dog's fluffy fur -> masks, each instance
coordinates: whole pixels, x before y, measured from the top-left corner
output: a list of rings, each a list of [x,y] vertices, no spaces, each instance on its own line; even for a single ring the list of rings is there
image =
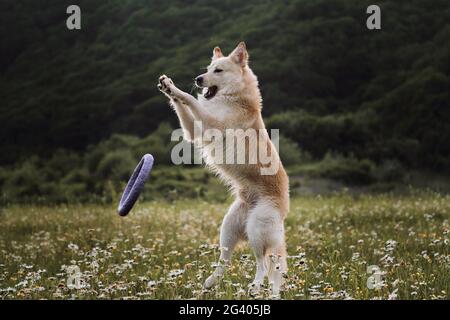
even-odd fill
[[[208,156],[209,152],[203,152],[206,164],[211,168],[232,188],[235,199],[223,221],[220,234],[221,262],[212,275],[205,280],[204,288],[212,288],[223,274],[226,265],[230,263],[232,251],[240,240],[247,240],[254,252],[257,263],[256,275],[251,287],[251,291],[258,291],[267,274],[273,294],[278,296],[282,280],[282,274],[287,271],[284,231],[284,219],[289,209],[289,188],[288,177],[282,165],[277,152],[269,138],[261,114],[262,101],[257,79],[248,65],[248,53],[245,45],[242,41],[229,56],[224,56],[218,47],[214,48],[212,60],[205,73],[196,78],[197,85],[203,88],[203,92],[197,99],[177,88],[171,79],[164,75],[160,77],[158,87],[169,99],[179,119],[186,140],[193,142],[205,151],[211,146],[194,136],[195,121],[201,121],[203,132],[208,129],[217,129],[224,133],[226,129],[247,129],[251,128],[264,132],[263,139],[272,163],[277,169],[272,175],[261,175],[262,165],[259,160],[256,164],[218,164]]]

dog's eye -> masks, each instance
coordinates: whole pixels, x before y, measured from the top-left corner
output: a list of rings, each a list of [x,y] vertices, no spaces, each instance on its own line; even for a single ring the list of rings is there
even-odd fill
[[[222,69],[216,69],[215,68],[214,73],[219,73],[223,71]]]

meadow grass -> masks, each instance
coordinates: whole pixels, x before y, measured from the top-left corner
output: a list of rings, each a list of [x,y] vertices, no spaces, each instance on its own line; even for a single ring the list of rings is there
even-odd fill
[[[0,298],[7,299],[237,299],[271,298],[268,286],[256,296],[249,295],[248,286],[254,277],[255,263],[251,252],[246,245],[240,246],[233,255],[233,263],[226,273],[221,284],[211,290],[202,290],[203,281],[212,271],[219,255],[218,238],[221,220],[227,208],[228,203],[210,203],[199,200],[183,200],[170,203],[161,201],[141,203],[126,217],[119,217],[113,207],[104,205],[38,206],[11,206],[1,209],[0,217]],[[323,197],[297,197],[291,200],[291,210],[286,220],[289,269],[281,299],[448,299],[450,273],[449,232],[450,196],[427,192],[419,192],[408,196],[366,195],[355,197],[345,194]],[[376,286],[370,290],[366,282],[372,275],[380,281],[370,282]],[[367,272],[367,267],[376,265],[379,271],[374,276]],[[69,283],[79,283],[79,288],[68,288]],[[77,266],[82,274],[76,274],[70,266]],[[81,282],[71,282],[70,277]]]

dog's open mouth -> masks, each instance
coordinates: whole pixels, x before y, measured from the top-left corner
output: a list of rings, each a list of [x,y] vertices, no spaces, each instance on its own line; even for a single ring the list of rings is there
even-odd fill
[[[213,98],[216,95],[218,87],[216,86],[211,86],[213,87],[208,87],[206,93],[204,94],[204,98],[209,99]]]

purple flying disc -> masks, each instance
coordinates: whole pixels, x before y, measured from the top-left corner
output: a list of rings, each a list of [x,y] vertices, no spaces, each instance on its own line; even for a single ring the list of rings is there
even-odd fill
[[[126,216],[132,208],[138,198],[151,171],[154,161],[153,156],[149,154],[145,154],[140,161],[129,180],[121,198],[118,209],[119,216]]]

